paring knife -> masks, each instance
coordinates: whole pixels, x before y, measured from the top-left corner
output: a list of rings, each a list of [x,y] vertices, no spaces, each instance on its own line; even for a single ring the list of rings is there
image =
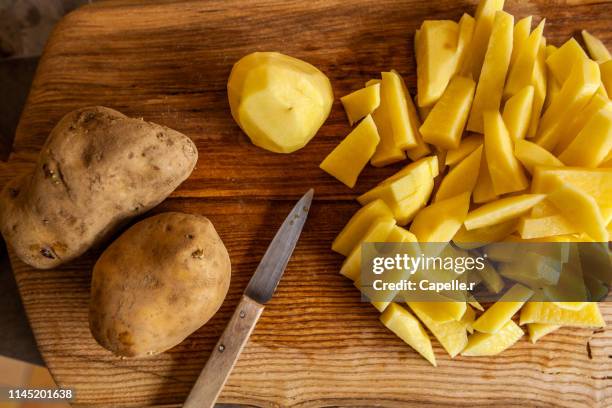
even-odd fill
[[[293,252],[307,217],[314,193],[312,188],[299,200],[287,217],[275,235],[247,286],[240,302],[188,396],[183,407],[188,408],[204,408],[213,407],[242,350],[253,330],[266,304],[272,297]]]

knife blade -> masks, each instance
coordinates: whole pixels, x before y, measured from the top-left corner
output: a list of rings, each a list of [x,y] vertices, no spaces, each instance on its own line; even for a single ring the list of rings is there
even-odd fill
[[[314,191],[311,189],[299,200],[286,218],[268,247],[257,268],[246,288],[244,294],[261,304],[267,303],[271,298],[281,278],[296,245],[307,217]]]
[[[295,205],[278,230],[268,247],[246,288],[241,300],[224,331],[219,339],[208,360],[185,401],[184,408],[192,408],[213,407],[230,373],[264,309],[264,305],[271,299],[291,257],[303,229],[313,198],[314,192],[311,188]]]

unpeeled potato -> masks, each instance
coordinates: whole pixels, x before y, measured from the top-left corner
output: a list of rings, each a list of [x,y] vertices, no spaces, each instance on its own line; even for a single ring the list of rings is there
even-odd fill
[[[206,217],[175,212],[167,212],[148,218],[136,224],[125,232],[106,249],[95,264],[92,277],[89,316],[91,334],[101,345],[119,356],[136,357],[158,354],[177,345],[211,318],[221,305],[229,288],[231,268],[228,252],[211,222]]]

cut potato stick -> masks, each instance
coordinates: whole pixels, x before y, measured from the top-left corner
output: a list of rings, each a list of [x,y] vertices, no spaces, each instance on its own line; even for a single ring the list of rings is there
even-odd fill
[[[591,118],[566,149],[559,155],[559,159],[567,165],[572,166],[597,167],[605,160],[612,148],[612,108],[608,109],[602,109]]]
[[[468,231],[493,225],[516,218],[528,211],[535,205],[546,197],[544,194],[524,194],[516,196],[504,198],[485,204],[478,208],[468,213],[464,224]]]
[[[481,165],[478,178],[473,194],[473,199],[474,203],[484,203],[492,201],[497,199],[498,197],[495,193],[492,182],[488,167],[488,162],[486,158],[486,151],[483,151]]]
[[[482,135],[478,134],[469,134],[469,135],[461,139],[459,147],[455,149],[451,149],[446,152],[445,163],[448,166],[452,166],[458,163],[483,144],[483,139]]]
[[[356,244],[349,255],[343,263],[340,272],[340,274],[354,281],[359,277],[361,270],[361,261],[362,243],[378,242],[385,242],[396,223],[394,219],[385,216],[374,220],[364,235]]]
[[[448,20],[427,20],[422,23],[419,33],[416,53],[417,67],[417,90],[419,106],[431,106],[441,97],[456,69],[456,47],[458,43],[459,26],[456,22]]]
[[[455,196],[465,192],[472,193],[477,181],[481,162],[483,148],[481,145],[473,152],[448,172],[448,174],[443,178],[435,196],[434,202]]]
[[[460,71],[462,75],[473,78],[475,80],[480,77],[481,70],[492,31],[496,12],[502,10],[504,5],[504,0],[483,0],[479,2],[475,15],[475,24],[473,36],[470,44],[466,52],[466,56],[462,67]]]
[[[470,197],[470,193],[466,192],[447,199],[438,201],[423,209],[417,214],[409,230],[417,237],[419,242],[446,242],[450,241],[459,229],[464,221],[469,209]]]
[[[577,227],[570,222],[567,218],[560,214],[555,214],[537,218],[529,217],[523,217],[519,222],[517,230],[523,239],[530,239],[548,237],[560,235],[574,234],[580,232]]]
[[[548,151],[534,143],[524,140],[515,140],[514,155],[530,173],[533,173],[536,166],[561,167],[565,165],[556,157]]]
[[[474,81],[470,79],[457,76],[452,79],[441,98],[436,103],[423,124],[420,129],[424,141],[434,145],[440,149],[455,149],[459,147],[462,135],[472,103],[475,87]]]
[[[407,302],[414,313],[429,330],[439,342],[449,355],[452,358],[459,354],[465,347],[468,341],[466,327],[469,322],[451,320],[447,322],[437,322],[428,315],[420,306],[423,303],[413,302]]]
[[[474,99],[467,124],[467,129],[476,132],[483,133],[484,129],[482,114],[485,110],[499,110],[506,76],[508,70],[512,47],[514,17],[506,12],[498,11],[495,16],[494,23],[481,72],[476,89]]]
[[[601,242],[608,242],[608,234],[606,228],[606,223],[594,198],[583,191],[569,184],[563,184],[559,182],[558,188],[548,195],[548,200],[568,219],[581,231],[585,232],[596,241]]]
[[[612,56],[602,41],[588,32],[587,30],[582,30],[581,33],[585,44],[591,58],[597,62],[602,63],[612,59]]]
[[[545,104],[547,98],[548,84],[552,79],[549,77],[545,61],[546,40],[543,36],[540,46],[533,72],[532,83],[531,83],[534,88],[534,96],[529,127],[527,131],[527,137],[532,138],[536,136],[540,121],[540,116]]]
[[[514,141],[524,139],[530,124],[531,115],[533,110],[534,94],[534,86],[528,85],[507,100],[504,107],[502,117],[510,135]]]
[[[420,354],[435,367],[437,365],[431,342],[428,335],[417,318],[405,309],[395,303],[391,303],[380,316],[381,322],[389,329]]]
[[[564,84],[576,64],[579,65],[590,59],[588,57],[582,48],[574,38],[570,38],[570,39],[549,56],[546,59],[546,63],[553,77],[560,84]]]
[[[498,195],[525,190],[529,184],[522,167],[514,155],[513,143],[508,132],[501,116],[498,111],[485,111],[483,114],[485,134],[484,139],[484,146],[488,163],[488,168],[495,194]]]
[[[537,55],[539,51],[545,23],[545,19],[543,19],[521,47],[515,62],[509,69],[504,90],[504,96],[508,98],[516,94],[524,88],[532,83],[533,72],[537,59]]]
[[[510,320],[498,332],[493,334],[483,333],[473,333],[468,339],[468,344],[461,354],[463,356],[490,356],[499,354],[517,342],[524,334],[522,330],[517,324]]]
[[[409,148],[416,147],[417,143],[415,131],[418,131],[418,126],[413,122],[416,116],[413,117],[409,114],[410,110],[408,104],[413,102],[405,95],[404,86],[401,77],[395,72],[381,72],[382,82],[382,93],[381,97],[385,98],[388,108],[388,112],[391,123],[395,145],[402,150]]]
[[[533,16],[527,16],[518,21],[515,25],[513,31],[513,47],[511,56],[510,61],[510,70],[513,66],[515,61],[523,46],[527,40],[530,34]]]
[[[558,155],[563,152],[592,118],[600,111],[605,108],[605,109],[612,110],[612,102],[606,97],[596,92],[587,104],[571,122],[567,128],[561,130],[559,140],[553,151],[554,154]]]
[[[556,330],[562,326],[539,323],[531,323],[526,326],[528,326],[529,338],[531,342],[535,344],[537,341],[546,335]]]
[[[465,249],[475,249],[488,243],[501,241],[516,231],[518,221],[514,219],[508,221],[486,227],[474,229],[468,232],[463,225],[453,238],[453,242],[458,246]]]
[[[476,331],[483,333],[497,333],[514,315],[533,294],[532,290],[520,284],[515,284],[505,293],[500,298],[497,302],[490,307],[474,322],[473,327]]]
[[[352,125],[369,114],[371,114],[380,104],[380,84],[377,83],[358,90],[340,98],[342,104],[346,112],[350,125]]]
[[[539,145],[550,151],[555,147],[561,136],[562,129],[566,129],[569,124],[574,118],[586,105],[595,93],[600,85],[600,79],[599,66],[593,61],[589,60],[586,60],[575,63],[570,74],[556,97],[542,116],[535,141]]]
[[[368,115],[323,161],[319,167],[352,189],[355,186],[358,176],[372,156],[380,140],[376,126],[370,114]]]
[[[589,327],[594,328],[606,326],[602,317],[597,303],[588,302],[586,306],[579,310],[575,311],[560,308],[551,302],[527,302],[521,311],[520,318],[520,324],[537,323],[577,327]]]
[[[332,250],[347,257],[360,242],[376,219],[381,218],[393,218],[393,214],[386,204],[381,200],[376,200],[361,208],[355,213],[334,240],[332,244]]]

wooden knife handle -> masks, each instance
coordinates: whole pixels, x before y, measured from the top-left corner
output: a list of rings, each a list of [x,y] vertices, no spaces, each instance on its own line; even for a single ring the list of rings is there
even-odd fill
[[[206,408],[213,407],[243,348],[251,334],[265,306],[256,302],[244,294],[239,304],[215,347],[186,400],[182,408]]]

